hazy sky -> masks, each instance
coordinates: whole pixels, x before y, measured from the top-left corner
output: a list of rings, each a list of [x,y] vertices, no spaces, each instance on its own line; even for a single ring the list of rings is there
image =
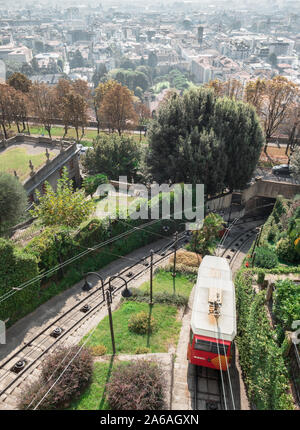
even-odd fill
[[[287,4],[287,11],[292,9],[290,8],[294,6],[299,10],[300,0],[214,0],[190,0],[186,1],[178,0],[65,0],[62,2],[58,0],[0,0],[0,8],[5,7],[11,9],[15,8],[17,4],[21,8],[28,8],[33,9],[41,6],[45,7],[50,6],[60,8],[58,9],[79,5],[88,5],[94,8],[101,3],[105,9],[106,8],[112,5],[117,6],[115,5],[123,6],[136,4],[149,6],[154,5],[171,5],[176,2],[178,4],[193,3],[194,9],[196,5],[199,5],[201,9],[216,4],[220,5],[223,4],[224,9],[233,8],[248,8],[253,10],[254,5],[258,6],[257,12],[263,7],[271,8],[275,5],[280,6],[282,9]]]

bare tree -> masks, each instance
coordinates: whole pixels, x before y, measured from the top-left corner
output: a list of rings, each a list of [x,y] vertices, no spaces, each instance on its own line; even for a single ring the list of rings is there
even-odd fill
[[[280,76],[276,76],[270,80],[258,80],[255,82],[250,82],[246,88],[246,101],[251,103],[256,108],[257,112],[261,119],[264,128],[266,141],[264,149],[266,153],[268,143],[285,120],[290,108],[294,102],[299,91],[298,86],[284,77]]]
[[[51,129],[54,124],[56,119],[59,112],[58,106],[57,93],[55,89],[48,86],[42,83],[43,84],[34,84],[31,88],[30,93],[30,97],[33,103],[33,108],[34,112],[38,119],[40,123],[44,125],[44,127],[48,133],[51,140]]]

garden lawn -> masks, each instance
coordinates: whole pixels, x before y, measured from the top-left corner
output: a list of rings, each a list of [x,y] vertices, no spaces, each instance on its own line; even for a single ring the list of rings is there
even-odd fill
[[[141,303],[128,301],[123,303],[119,309],[113,312],[113,322],[116,350],[117,353],[135,354],[137,347],[148,347],[152,353],[159,352],[168,352],[169,347],[177,344],[181,326],[181,322],[177,320],[177,309],[174,305],[169,306],[167,305],[155,304],[152,308],[146,303]],[[144,310],[155,319],[157,329],[151,335],[142,335],[129,331],[128,326],[128,322],[131,316]],[[87,347],[101,344],[106,346],[108,355],[112,353],[112,349],[108,315],[100,323],[86,344]],[[84,342],[90,335],[87,335],[83,339]]]
[[[105,387],[107,382],[109,381],[113,365],[112,359],[110,362],[95,362],[94,367],[91,385],[87,388],[85,392],[81,395],[79,399],[74,401],[69,408],[69,410],[108,410],[109,407],[105,398]]]
[[[111,374],[113,370],[115,365],[119,365],[120,361],[114,361],[113,356],[109,361],[105,362],[95,362],[94,367],[91,385],[87,388],[85,392],[81,395],[79,399],[75,400],[68,409],[71,410],[109,410],[109,406],[106,397],[106,391],[105,389],[106,385],[110,380]],[[126,361],[122,361],[122,364],[126,365],[130,363]]]
[[[34,167],[35,171],[45,164],[46,160],[45,151],[37,154],[29,154],[25,148],[19,147],[15,147],[13,148],[9,148],[0,154],[0,172],[6,172],[14,175],[14,170],[16,171],[19,177],[20,181],[24,181],[30,175],[29,160],[31,160]],[[49,151],[50,155],[50,159],[54,157],[54,154]]]
[[[158,292],[165,292],[173,295],[173,280],[172,273],[164,270],[160,269],[156,274],[153,280],[153,295]],[[185,275],[177,271],[175,279],[175,293],[186,297],[190,297],[189,296],[193,287],[194,283],[191,276]],[[139,287],[140,290],[150,292],[150,283],[151,282],[147,281]]]
[[[97,129],[85,129],[85,132],[81,142],[85,146],[90,146],[92,142],[97,136]],[[45,137],[49,137],[48,133],[43,126],[34,125],[30,125],[30,131],[31,135],[44,135]],[[64,127],[60,126],[56,126],[51,128],[51,134],[52,138],[64,136]],[[140,134],[129,132],[123,132],[124,135],[128,135],[138,142],[140,141]],[[67,138],[77,139],[75,129],[69,128],[66,137]],[[141,143],[146,143],[147,140],[143,132],[141,138]],[[17,133],[17,126],[13,125],[9,130],[11,130]],[[81,130],[79,130],[79,137],[81,137]],[[100,133],[107,133],[104,131],[100,131]],[[86,143],[90,141],[90,144]]]

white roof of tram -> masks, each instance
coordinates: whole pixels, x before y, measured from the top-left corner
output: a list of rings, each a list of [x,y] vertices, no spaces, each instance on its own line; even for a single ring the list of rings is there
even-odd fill
[[[226,258],[211,256],[205,256],[200,265],[195,290],[191,321],[191,327],[194,334],[231,341],[236,337],[236,320],[235,297],[235,291],[230,268]],[[209,314],[209,295],[213,289],[217,289],[217,291],[221,291],[222,303],[220,310],[220,315],[218,319],[218,328],[214,316]]]

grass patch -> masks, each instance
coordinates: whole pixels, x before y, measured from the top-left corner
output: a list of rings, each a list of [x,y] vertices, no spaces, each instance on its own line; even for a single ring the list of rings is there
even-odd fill
[[[167,293],[172,294],[174,293],[174,289],[172,273],[160,269],[158,271],[153,279],[153,296],[156,293]],[[191,276],[185,275],[177,271],[175,279],[175,294],[179,294],[183,296],[188,298],[191,292],[194,283]],[[139,290],[146,292],[150,294],[150,282],[148,281],[140,286]]]
[[[108,410],[109,406],[106,400],[105,393],[105,388],[108,381],[109,381],[113,366],[113,359],[109,362],[96,362],[94,365],[92,380],[91,384],[78,400],[74,401],[69,408],[69,410]]]
[[[6,172],[14,176],[14,171],[15,169],[20,179],[20,181],[24,181],[29,175],[30,173],[29,162],[30,159],[36,171],[45,164],[46,160],[45,152],[41,152],[40,154],[29,154],[25,148],[19,147],[6,149],[0,156],[0,171]],[[50,159],[53,159],[54,154],[49,151],[50,155]]]
[[[96,129],[85,129],[84,134],[80,143],[81,143],[85,146],[91,146],[92,142],[98,135]],[[42,136],[49,137],[48,133],[43,126],[35,125],[30,125],[30,131],[31,135],[37,135]],[[64,127],[60,126],[56,126],[51,128],[51,134],[52,138],[64,136]],[[147,139],[142,132],[141,140],[139,133],[132,133],[129,131],[123,133],[134,138],[137,142],[146,143]],[[77,140],[75,129],[69,128],[66,138]],[[17,128],[14,124],[9,130],[15,133],[18,133]],[[79,137],[81,137],[81,130],[79,130]],[[104,131],[100,131],[100,133],[107,133]]]
[[[134,354],[137,348],[142,347],[148,347],[152,353],[157,352],[167,352],[170,346],[177,344],[181,326],[181,322],[177,321],[177,307],[157,304],[151,307],[146,303],[124,302],[120,308],[113,313],[113,321],[116,349],[116,353],[121,353]],[[156,328],[155,332],[149,335],[139,335],[128,330],[128,322],[131,316],[142,311],[146,312],[150,316],[154,317],[156,324]],[[100,323],[86,345],[87,347],[101,344],[106,346],[108,354],[112,354],[112,349],[108,315]],[[83,341],[89,336],[87,335],[83,339]]]
[[[137,350],[151,352],[167,352],[170,346],[177,344],[181,327],[181,322],[177,320],[177,310],[176,306],[170,305],[164,305],[156,303],[151,307],[146,303],[126,301],[112,314],[116,348],[117,353],[122,353],[135,354]],[[94,365],[94,371],[91,385],[79,399],[73,403],[69,409],[74,410],[109,410],[109,405],[106,399],[105,387],[110,379],[114,364],[114,359],[112,356],[110,362],[96,362]],[[134,333],[128,330],[128,322],[131,316],[143,311],[146,312],[149,316],[154,318],[156,325],[156,330],[150,335],[142,335]],[[108,315],[100,323],[86,345],[88,347],[99,345],[104,345],[107,349],[107,354],[112,354],[112,350]],[[154,277],[154,292],[167,293],[173,294],[173,278],[170,272],[159,270]],[[194,283],[189,276],[178,273],[175,280],[178,293],[188,298]],[[146,282],[139,288],[145,292],[149,291],[149,282]],[[88,336],[87,334],[82,341],[83,342]]]

